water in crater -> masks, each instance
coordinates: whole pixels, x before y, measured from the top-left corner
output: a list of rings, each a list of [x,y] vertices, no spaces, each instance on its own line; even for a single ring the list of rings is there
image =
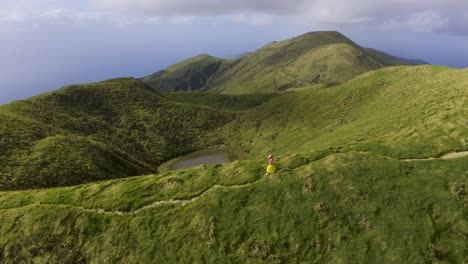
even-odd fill
[[[202,151],[198,152],[192,153],[182,157],[169,167],[173,170],[184,169],[195,167],[201,165],[206,165],[219,164],[228,162],[232,161],[229,154],[225,152],[221,151]]]

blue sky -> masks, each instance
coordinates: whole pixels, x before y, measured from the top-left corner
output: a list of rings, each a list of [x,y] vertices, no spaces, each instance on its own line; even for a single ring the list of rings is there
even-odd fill
[[[338,30],[361,45],[375,48],[402,57],[423,59],[431,63],[461,68],[468,67],[468,4],[465,0],[358,0],[352,1],[342,0],[152,0],[2,0],[0,6],[0,104],[19,99],[25,98],[70,84],[92,82],[120,76],[145,76],[185,58],[202,53],[206,53],[225,58],[233,57],[258,48],[274,40],[283,40],[306,32],[320,30]]]

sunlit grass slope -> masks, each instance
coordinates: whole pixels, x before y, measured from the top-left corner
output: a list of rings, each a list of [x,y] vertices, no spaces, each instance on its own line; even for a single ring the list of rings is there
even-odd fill
[[[356,44],[338,32],[313,32],[285,41],[272,43],[256,51],[234,60],[224,63],[220,72],[212,78],[211,87],[219,92],[229,94],[260,93],[266,93],[304,85],[317,84],[334,85],[348,80],[364,72],[383,67],[379,62],[370,57]]]
[[[233,140],[233,145],[240,145],[244,151],[258,158],[268,152],[272,152],[283,155],[311,149],[334,148],[353,150],[366,150],[394,157],[408,158],[438,156],[448,152],[468,149],[468,128],[467,124],[468,110],[468,71],[432,66],[419,66],[415,67],[392,67],[366,73],[340,86],[324,89],[305,88],[297,92],[287,93],[277,97],[245,114],[224,127],[224,136]]]
[[[216,93],[229,94],[243,94],[272,93],[306,85],[331,86],[345,82],[362,73],[387,66],[402,65],[410,65],[411,63],[376,50],[363,48],[335,30],[322,32],[311,32],[285,41],[273,42],[257,50],[235,59],[227,60],[222,60],[205,55],[198,56],[182,62],[142,79],[158,91],[211,90]]]
[[[221,166],[204,166],[183,171],[95,183],[73,187],[44,190],[0,193],[0,262],[74,263],[296,263],[463,263],[468,253],[466,238],[468,233],[467,212],[468,159],[417,161],[404,161],[364,152],[348,152],[332,154],[303,153],[309,160],[298,165],[292,157],[283,157],[279,173],[263,178],[263,161],[243,161]],[[156,203],[169,200],[188,199],[200,197],[184,205]]]

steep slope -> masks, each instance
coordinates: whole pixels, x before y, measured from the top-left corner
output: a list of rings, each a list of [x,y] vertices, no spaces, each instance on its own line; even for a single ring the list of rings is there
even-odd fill
[[[381,68],[385,66],[404,65],[409,65],[410,63],[379,51],[363,48],[338,32],[333,31],[327,32],[312,32],[284,41],[271,43],[260,49],[235,59],[222,61],[210,58],[209,62],[217,66],[209,69],[203,68],[203,82],[196,82],[203,85],[189,86],[187,80],[192,78],[194,72],[199,75],[201,68],[198,62],[207,58],[207,56],[197,57],[181,63],[185,67],[179,67],[180,63],[175,65],[176,69],[183,68],[175,73],[176,77],[168,79],[167,74],[171,73],[171,68],[142,79],[158,91],[189,90],[211,90],[216,93],[235,94],[272,93],[294,87],[313,85],[329,86],[343,83],[365,72]],[[179,87],[190,87],[190,89],[179,89]],[[218,67],[214,72],[210,70]]]
[[[0,108],[0,179],[0,189],[31,188],[68,185],[104,179],[154,173],[158,165],[165,160],[202,148],[210,142],[208,133],[232,120],[233,114],[205,107],[183,104],[168,100],[142,82],[132,79],[116,79],[100,83],[70,86],[57,91],[7,105]]]
[[[219,93],[233,94],[256,93],[263,93],[274,92],[292,87],[298,87],[313,84],[323,84],[328,85],[342,82],[348,79],[341,75],[349,69],[358,69],[349,75],[359,74],[371,70],[383,67],[379,62],[365,56],[356,44],[338,32],[311,32],[286,41],[274,42],[256,51],[234,60],[226,62],[218,73],[212,79],[208,86]]]
[[[468,131],[466,120],[468,113],[468,88],[468,71],[432,66],[416,66],[414,67],[392,67],[366,73],[342,85],[328,89],[305,89],[279,96],[238,118],[225,127],[225,136],[233,138],[234,146],[241,145],[244,151],[256,156],[272,151],[282,155],[307,150],[334,147],[344,149],[365,150],[400,158],[438,156],[447,152],[467,149]]]
[[[178,63],[163,70],[155,73],[142,79],[142,81],[150,85],[159,91],[167,92],[180,91],[184,91],[203,90],[207,82],[215,72],[219,70],[222,60],[205,54],[203,54]]]

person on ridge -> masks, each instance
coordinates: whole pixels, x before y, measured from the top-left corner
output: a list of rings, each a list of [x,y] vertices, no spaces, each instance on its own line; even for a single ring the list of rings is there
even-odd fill
[[[265,175],[271,174],[275,173],[276,168],[275,167],[275,160],[273,156],[273,155],[269,154],[271,155],[268,155],[268,165],[266,170],[266,174]]]

